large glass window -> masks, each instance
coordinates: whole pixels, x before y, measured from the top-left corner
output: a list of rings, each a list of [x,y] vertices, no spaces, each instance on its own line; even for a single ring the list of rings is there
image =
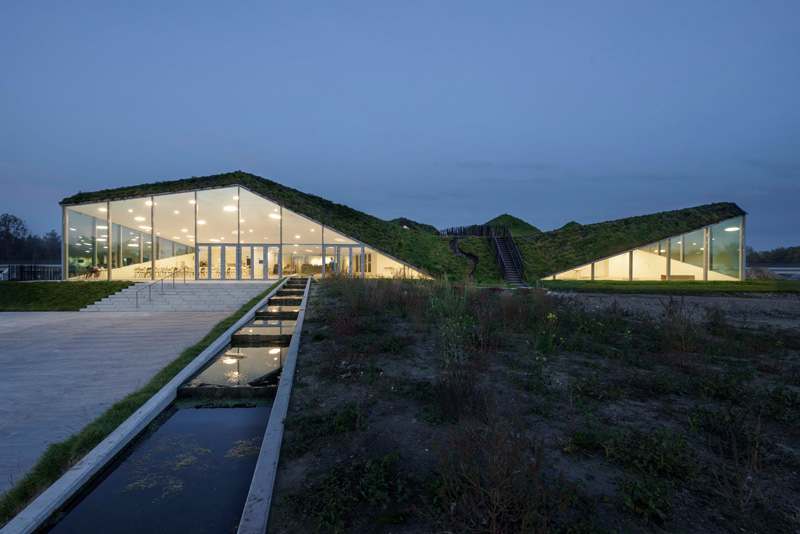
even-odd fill
[[[634,250],[632,254],[633,268],[633,280],[667,280],[667,242],[661,242],[656,244],[644,247]]]
[[[629,280],[629,253],[626,252],[595,263],[595,280]]]
[[[151,215],[153,204],[151,196],[134,199],[110,202],[110,217],[112,224],[112,279],[151,278],[152,274],[151,264],[153,245]]]
[[[155,253],[156,279],[174,273],[181,273],[185,268],[189,277],[194,277],[195,259],[195,229],[195,194],[191,192],[157,196],[153,198],[155,242],[156,246]]]
[[[67,278],[71,279],[84,278],[92,278],[103,279],[107,277],[108,257],[109,253],[108,242],[107,203],[98,203],[79,206],[67,209],[68,228],[66,237],[67,243]]]
[[[710,233],[709,280],[717,279],[717,275],[740,279],[740,251],[741,218],[736,218],[711,226]]]
[[[704,264],[704,232],[702,229],[683,235],[684,239],[683,247],[684,251],[684,257],[683,261],[688,264],[698,267],[703,268]]]
[[[336,246],[341,245],[359,245],[356,241],[345,236],[345,235],[326,227],[324,231],[325,232],[324,237],[325,245],[332,245]]]
[[[240,189],[240,226],[242,243],[261,244],[280,244],[280,226],[281,222],[280,207],[276,204],[244,189]],[[314,241],[319,241],[319,235]]]
[[[555,275],[556,280],[591,280],[591,264],[587,264],[571,270]]]
[[[229,187],[220,189],[197,191],[197,243],[239,244],[239,215],[238,210],[239,194],[238,187]]]
[[[282,233],[284,245],[289,244],[322,244],[322,225],[312,221],[285,208],[282,214],[282,222],[283,226]]]

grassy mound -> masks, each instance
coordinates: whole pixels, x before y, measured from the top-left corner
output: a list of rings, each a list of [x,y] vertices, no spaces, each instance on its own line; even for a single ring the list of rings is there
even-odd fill
[[[507,226],[515,238],[523,237],[542,233],[541,230],[523,220],[508,214],[503,214],[485,223],[486,225],[493,226]]]

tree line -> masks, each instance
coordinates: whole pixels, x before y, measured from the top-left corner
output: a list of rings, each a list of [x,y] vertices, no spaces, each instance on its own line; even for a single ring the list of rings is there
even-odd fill
[[[757,252],[751,247],[747,247],[746,261],[748,265],[766,265],[789,264],[800,264],[800,246],[792,247],[781,247],[767,251]]]
[[[5,213],[0,216],[0,263],[28,263],[59,262],[61,258],[61,234],[54,229],[42,236],[31,234],[25,221],[11,214]]]

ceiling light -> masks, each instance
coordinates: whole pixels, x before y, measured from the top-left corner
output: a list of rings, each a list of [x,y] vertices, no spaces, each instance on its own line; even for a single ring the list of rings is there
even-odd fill
[[[130,213],[133,213],[133,210],[132,209],[128,209],[129,214]]]
[[[108,239],[104,238],[98,238],[95,240],[102,242],[106,241]]]
[[[181,229],[181,232],[188,232],[188,229]]]
[[[216,243],[220,242],[219,240],[215,239],[209,239],[209,241],[214,242],[218,242]]]
[[[198,220],[197,223],[199,225],[205,225],[206,223],[206,221],[202,220]]]
[[[314,232],[315,230],[313,228],[309,231]]]
[[[302,236],[299,235],[296,235],[295,238],[298,239]]]
[[[740,228],[738,227],[729,227],[724,229],[726,230],[724,231],[729,232],[735,232],[740,230]]]
[[[240,219],[240,222],[243,223],[246,221],[244,219]]]
[[[294,247],[299,247],[299,244],[295,244]]]
[[[192,235],[187,235],[186,237],[191,238],[195,237]]]
[[[145,221],[145,218],[143,217],[135,217],[135,220],[138,221]]]
[[[141,225],[138,227],[144,230],[151,231],[152,229],[152,228],[148,226],[143,226]]]
[[[148,200],[144,203],[148,206],[152,206],[153,204],[153,202]]]
[[[251,233],[254,231],[251,229],[249,229],[249,232]]]
[[[101,207],[102,208],[98,208],[100,212],[107,212],[107,208]]]
[[[233,196],[234,201],[235,200],[239,200],[239,196]]]
[[[281,218],[280,215],[276,214],[272,213],[274,214],[269,214],[269,218],[270,217],[274,219],[279,219]]]
[[[335,240],[340,242],[344,242],[344,239],[340,238],[335,238]]]
[[[281,352],[281,349],[279,348],[274,348],[269,351],[269,354],[277,354]]]
[[[232,364],[237,363],[238,359],[229,357],[225,357],[227,358],[223,358],[222,361],[225,364]]]
[[[225,206],[223,209],[226,211],[231,212],[235,211],[238,209],[234,206]]]
[[[97,229],[108,229],[108,226],[99,226],[98,224]]]
[[[173,239],[178,240],[180,239],[180,237],[174,236],[173,235]]]
[[[135,243],[131,243],[127,245],[130,247],[137,247],[138,249],[139,245]]]
[[[70,231],[76,231],[76,229],[74,228],[69,228]]]
[[[174,214],[179,214],[179,210],[176,210],[175,209]]]
[[[188,201],[190,202],[189,203],[191,204],[195,204],[197,202],[193,199]]]

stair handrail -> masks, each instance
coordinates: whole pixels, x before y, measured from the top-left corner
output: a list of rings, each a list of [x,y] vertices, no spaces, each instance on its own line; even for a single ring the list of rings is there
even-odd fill
[[[186,284],[186,272],[189,267],[184,267],[183,269],[174,271],[169,275],[165,276],[146,285],[140,288],[135,291],[136,307],[138,309],[139,296],[139,292],[143,291],[144,289],[148,289],[148,302],[152,301],[151,300],[151,291],[154,284],[160,283],[161,294],[163,295],[163,284],[164,280],[168,278],[172,278],[172,283],[173,289],[175,286],[175,275],[180,272],[184,273],[183,274],[183,283]]]
[[[522,281],[524,281],[524,262],[521,256],[521,254],[509,228],[505,225],[503,228],[503,236],[506,240],[507,244],[510,243],[510,251],[513,261]]]
[[[493,227],[490,227],[490,240],[497,260],[501,270],[501,275],[505,280],[507,267],[501,253],[498,241]]]

